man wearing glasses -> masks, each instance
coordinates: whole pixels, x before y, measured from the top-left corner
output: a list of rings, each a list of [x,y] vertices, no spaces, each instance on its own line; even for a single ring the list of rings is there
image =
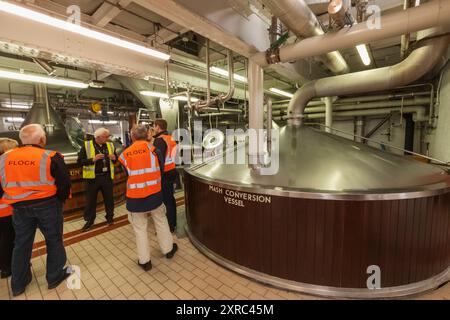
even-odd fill
[[[108,141],[110,134],[108,129],[100,128],[94,132],[94,140],[85,141],[84,146],[81,150],[78,156],[78,163],[83,165],[83,178],[86,182],[86,204],[84,212],[84,218],[86,222],[81,231],[83,232],[87,231],[93,226],[96,216],[97,195],[100,190],[102,193],[105,205],[106,217],[108,225],[113,225],[114,207],[113,189],[114,169],[114,165],[117,160],[117,155],[113,143]]]

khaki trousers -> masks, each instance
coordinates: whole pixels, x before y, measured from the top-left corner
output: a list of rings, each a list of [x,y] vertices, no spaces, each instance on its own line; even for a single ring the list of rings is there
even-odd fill
[[[128,219],[134,230],[136,238],[137,251],[139,260],[139,263],[144,264],[151,260],[149,240],[148,239],[148,220],[149,214],[152,216],[157,234],[157,239],[162,253],[165,254],[171,251],[173,247],[173,238],[169,228],[168,221],[166,215],[166,207],[162,204],[161,206],[149,212],[129,212]]]

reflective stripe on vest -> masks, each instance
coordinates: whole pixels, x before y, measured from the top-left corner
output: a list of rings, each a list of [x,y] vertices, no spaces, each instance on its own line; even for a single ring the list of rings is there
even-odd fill
[[[4,203],[0,203],[0,218],[11,216],[13,212],[13,208],[9,205]]]
[[[48,180],[51,176],[49,171],[51,158],[56,152],[53,151],[40,149],[36,147],[21,147],[5,154],[0,157],[0,170],[1,184],[4,191],[3,199],[6,204],[11,204],[20,201],[31,200],[49,197],[56,194],[55,179]],[[21,166],[34,165],[35,162],[39,161],[38,171],[39,169],[39,180],[31,180],[17,181],[17,179],[23,178],[24,172],[19,168],[9,168],[12,161],[6,162],[9,157],[17,157],[17,153],[25,153],[22,155],[24,160],[15,159],[12,165]],[[41,152],[40,159],[33,160],[33,156],[38,156],[35,152]],[[28,152],[24,151],[25,148],[32,148]],[[7,168],[9,169],[8,174],[6,174]],[[29,179],[33,177],[26,177]]]
[[[159,136],[165,141],[167,147],[166,151],[164,168],[164,172],[167,172],[171,170],[175,169],[175,165],[176,147],[176,143],[173,139],[172,136],[167,134],[168,135],[163,135]]]
[[[130,198],[144,198],[161,190],[161,177],[160,168],[157,156],[154,153],[155,148],[151,146],[145,141],[136,141],[133,145],[128,148],[120,155],[119,160],[126,169],[128,174],[127,187],[126,195]]]
[[[95,162],[93,165],[83,166],[83,178],[86,179],[95,179]],[[95,156],[95,152],[94,141],[92,140],[88,140],[90,141],[85,141],[85,146],[86,154],[88,159],[93,159]],[[108,154],[114,154],[114,147],[113,143],[109,142],[106,142],[107,147],[108,151]],[[110,165],[110,169],[111,179],[114,179],[114,165],[112,161],[111,160],[109,161]]]

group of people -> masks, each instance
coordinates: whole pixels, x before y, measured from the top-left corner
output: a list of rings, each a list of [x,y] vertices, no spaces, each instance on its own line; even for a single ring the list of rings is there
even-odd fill
[[[71,181],[62,155],[55,151],[46,150],[46,133],[40,124],[30,124],[21,129],[19,135],[22,144],[19,148],[17,141],[7,138],[0,138],[0,267],[2,279],[11,276],[11,286],[13,297],[22,294],[32,279],[31,260],[33,244],[37,227],[41,230],[46,242],[47,252],[46,277],[49,289],[55,288],[69,276],[70,272],[66,266],[66,254],[63,242],[63,204],[71,195]],[[152,267],[147,230],[149,214],[153,219],[160,248],[166,258],[171,259],[178,249],[172,235],[176,228],[176,205],[174,193],[176,143],[167,132],[167,122],[163,119],[158,119],[154,122],[153,133],[144,125],[136,125],[131,130],[132,144],[118,156],[113,144],[109,140],[109,131],[103,127],[95,131],[94,140],[86,141],[79,154],[78,161],[83,167],[83,177],[86,181],[86,205],[84,214],[85,224],[82,231],[87,231],[93,226],[96,215],[97,193],[101,191],[104,198],[107,224],[113,224],[114,210],[113,190],[114,166],[118,160],[127,174],[126,208],[129,212],[128,217],[135,233],[138,257],[138,265],[148,272]]]

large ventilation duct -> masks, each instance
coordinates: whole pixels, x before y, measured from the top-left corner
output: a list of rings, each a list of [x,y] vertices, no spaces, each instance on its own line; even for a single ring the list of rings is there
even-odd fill
[[[420,33],[417,39],[422,39],[418,43],[418,48],[412,52],[408,58],[396,65],[377,69],[342,75],[315,80],[308,83],[298,90],[290,102],[288,109],[288,117],[291,124],[297,125],[301,124],[305,108],[308,102],[315,97],[324,97],[342,95],[363,93],[393,89],[393,88],[406,85],[418,79],[424,75],[435,66],[438,61],[442,59],[450,41],[450,36],[445,35],[430,39],[424,39],[427,36],[432,36],[437,30],[429,30]]]
[[[262,0],[265,6],[267,6],[275,16],[279,18],[282,23],[288,28],[298,37],[304,38],[323,35],[324,33],[315,15],[303,0]],[[349,72],[349,67],[340,53],[336,51],[317,57],[326,65],[326,67],[336,74],[343,74]]]
[[[367,43],[431,28],[439,26],[450,26],[450,1],[446,0],[436,0],[416,7],[383,16],[380,20],[380,25],[377,26],[376,19],[363,23],[344,28],[337,32],[308,38],[291,45],[287,45],[274,52],[261,52],[254,55],[250,58],[263,67],[276,62],[287,62],[302,59],[309,57],[321,55],[328,52],[353,47],[362,43]]]

